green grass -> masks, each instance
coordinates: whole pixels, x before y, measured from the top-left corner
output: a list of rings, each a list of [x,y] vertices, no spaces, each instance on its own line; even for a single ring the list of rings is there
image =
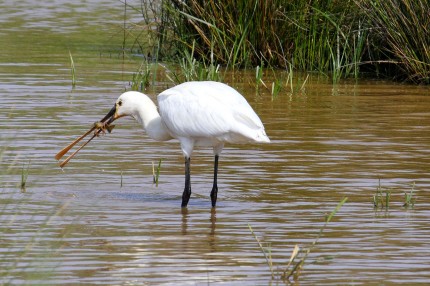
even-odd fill
[[[221,67],[223,71],[241,68],[271,67],[289,71],[314,72],[325,75],[337,83],[343,78],[352,77],[357,78],[363,73],[394,78],[419,83],[430,83],[430,18],[428,14],[430,2],[422,0],[347,0],[343,1],[273,0],[206,1],[202,0],[168,0],[162,1],[150,0],[141,2],[141,7],[134,7],[124,2],[124,20],[128,9],[142,10],[142,21],[138,23],[124,23],[123,49],[127,45],[145,55],[151,55],[158,61],[173,61],[180,64],[181,73],[175,71],[169,76],[175,83],[192,80],[223,80],[218,78]],[[274,81],[272,94],[276,94],[276,82]],[[271,89],[269,82],[266,88]]]
[[[354,75],[363,54],[367,30],[361,28],[359,18],[362,16],[352,1],[314,1],[296,0],[292,1],[278,0],[224,1],[220,2],[199,0],[182,1],[176,0],[165,1],[166,21],[161,24],[166,26],[166,30],[170,30],[175,43],[175,49],[180,51],[193,49],[198,60],[207,61],[211,56],[218,63],[228,68],[245,67],[254,67],[264,63],[269,66],[287,68],[291,66],[295,69],[316,71],[335,74],[334,78],[345,76]]]
[[[20,188],[22,192],[25,192],[26,190],[27,182],[29,171],[30,164],[31,160],[29,160],[26,167],[24,162],[21,171],[21,179]]]
[[[161,168],[162,159],[159,159],[158,165],[156,169],[155,168],[154,164],[152,161],[153,177],[153,183],[157,185],[155,186],[158,187],[159,179],[160,172]]]
[[[151,66],[149,62],[147,61],[143,61],[137,71],[132,75],[132,79],[130,85],[131,86],[131,90],[136,91],[144,91],[150,85],[151,81]]]
[[[426,0],[357,0],[356,3],[370,21],[372,29],[373,41],[376,47],[376,51],[382,60],[387,60],[394,68],[394,76],[401,79],[405,79],[417,83],[430,83],[430,19],[429,15],[430,7],[430,2]]]
[[[274,80],[276,81],[272,82],[272,86],[271,90],[272,100],[278,97],[279,94],[282,88],[282,81],[280,79],[276,79]]]
[[[412,186],[411,190],[409,192],[405,192],[404,195],[404,202],[403,207],[410,209],[414,207],[416,199],[415,199],[414,195],[415,187],[415,183],[413,183]]]
[[[220,65],[215,64],[212,55],[208,64],[204,61],[197,61],[195,57],[195,47],[194,42],[191,51],[185,50],[182,52],[182,56],[179,61],[179,70],[174,70],[170,72],[171,75],[167,74],[167,77],[173,82],[178,84],[183,82],[190,81],[203,81],[207,80],[216,81],[222,81],[222,77],[220,71]]]
[[[261,85],[262,85],[267,88],[267,87],[263,80],[263,68],[264,64],[263,64],[256,66],[255,79],[255,83],[257,94]]]
[[[382,188],[380,179],[379,178],[378,186],[376,192],[373,196],[373,204],[375,209],[382,208],[388,209],[389,207],[391,196],[391,191],[389,190],[385,190]]]
[[[381,180],[379,180],[377,188],[375,193],[372,197],[373,201],[373,205],[375,209],[383,209],[387,210],[389,209],[392,198],[398,198],[399,194],[393,190],[388,189],[381,187]],[[414,208],[416,202],[415,191],[416,193],[415,187],[415,183],[412,183],[412,188],[408,191],[403,191],[403,202],[402,206],[407,209],[411,209]]]
[[[69,50],[70,66],[71,72],[72,88],[74,89],[76,86],[76,71],[74,61],[71,53]]]

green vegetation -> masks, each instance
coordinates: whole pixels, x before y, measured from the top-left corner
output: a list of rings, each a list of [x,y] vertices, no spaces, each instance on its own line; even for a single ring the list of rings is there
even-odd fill
[[[131,88],[131,90],[138,91],[144,91],[150,84],[151,72],[151,68],[150,64],[146,61],[143,61],[137,71],[132,75],[132,80],[130,84]]]
[[[415,200],[414,195],[415,183],[413,183],[412,186],[411,190],[409,192],[405,192],[404,195],[404,202],[403,207],[407,208],[408,209],[413,208],[415,204],[416,198]]]
[[[384,189],[383,189],[381,185],[381,181],[379,180],[378,186],[376,192],[373,196],[373,204],[375,209],[381,209],[385,208],[385,210],[388,210],[390,202],[392,195],[392,190]],[[404,200],[403,207],[410,209],[414,207],[416,200],[414,196],[415,188],[415,182],[414,182],[410,191],[408,192],[404,191]]]
[[[154,164],[152,161],[153,177],[153,183],[157,184],[156,185],[156,187],[158,187],[160,171],[161,169],[161,165],[162,159],[159,159],[158,165],[156,171],[155,168]]]
[[[356,0],[357,4],[365,13],[370,22],[374,32],[374,37],[377,39],[372,42],[377,42],[379,52],[385,54],[395,67],[395,76],[402,79],[405,78],[413,82],[430,84],[430,2],[426,0]]]
[[[195,57],[202,62],[208,62],[212,56],[216,62],[228,68],[257,66],[264,62],[267,66],[279,67],[287,70],[291,67],[298,70],[326,73],[333,73],[336,78],[342,76],[350,76],[358,66],[357,61],[361,61],[367,32],[357,24],[359,15],[353,11],[352,1],[314,1],[310,4],[303,0],[290,1],[280,0],[264,1],[260,0],[246,1],[224,1],[220,2],[212,1],[194,0],[186,1],[172,0],[165,2],[164,11],[166,15],[166,21],[160,24],[165,26],[164,31],[169,31],[174,42],[175,50],[180,51],[192,48],[190,44],[195,42]]]
[[[382,208],[388,209],[391,197],[391,191],[387,190],[383,190],[381,185],[380,178],[379,181],[376,193],[373,196],[373,204],[375,209]]]
[[[76,86],[76,74],[74,61],[72,55],[70,51],[69,52],[70,62],[71,70],[72,86],[72,88],[75,88]]]
[[[179,62],[184,75],[173,74],[172,81],[198,80],[211,79],[219,74],[220,66],[224,70],[239,68],[271,67],[283,69],[290,73],[294,71],[315,72],[329,76],[336,82],[345,77],[358,77],[363,73],[408,80],[417,83],[430,83],[430,18],[428,14],[430,2],[422,0],[357,0],[335,1],[280,0],[222,1],[186,0],[146,1],[142,1],[141,9],[145,25],[133,25],[124,35],[135,37],[132,48],[137,46],[143,55],[151,55],[157,60]],[[276,81],[272,85],[272,96],[279,92]],[[261,78],[257,69],[256,79]]]
[[[21,172],[21,180],[20,187],[22,192],[25,192],[26,190],[26,186],[28,177],[30,162],[31,162],[30,159],[26,167],[25,164],[23,164]]]
[[[223,81],[220,72],[220,65],[215,65],[214,61],[212,56],[209,64],[202,62],[197,61],[195,57],[194,42],[191,51],[185,50],[182,53],[182,57],[179,61],[179,71],[175,71],[171,72],[172,76],[166,75],[170,80],[175,83],[181,83],[187,81],[202,81],[206,80],[219,81]]]
[[[279,278],[285,281],[289,280],[293,275],[296,280],[300,276],[301,270],[303,270],[306,259],[321,237],[325,229],[334,216],[346,202],[348,198],[344,197],[338,204],[332,212],[325,217],[325,222],[319,231],[315,239],[309,247],[305,249],[301,248],[297,245],[294,248],[290,259],[287,265],[284,270],[280,275]],[[272,258],[271,245],[269,242],[266,246],[262,243],[254,232],[251,226],[248,224],[249,229],[257,242],[259,247],[263,254],[269,267],[271,273],[272,279],[276,279],[276,272],[275,274]],[[294,261],[299,260],[296,262]]]

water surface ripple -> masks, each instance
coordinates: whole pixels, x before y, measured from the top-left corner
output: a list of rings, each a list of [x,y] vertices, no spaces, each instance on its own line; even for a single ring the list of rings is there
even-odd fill
[[[430,200],[428,195],[430,162],[430,88],[375,81],[344,82],[334,85],[316,77],[311,78],[304,92],[290,94],[285,89],[274,101],[266,89],[256,93],[251,73],[236,74],[237,81],[230,83],[246,96],[263,121],[272,143],[267,145],[227,145],[220,159],[218,207],[211,211],[209,194],[211,189],[213,160],[211,150],[197,149],[192,160],[193,193],[187,210],[180,209],[184,175],[184,162],[177,142],[155,142],[150,140],[132,119],[121,119],[113,133],[96,139],[61,171],[53,157],[58,151],[83,132],[108,111],[119,94],[123,92],[138,64],[137,60],[108,56],[99,52],[105,48],[91,40],[91,33],[86,34],[74,20],[83,12],[83,24],[98,27],[102,18],[122,10],[109,2],[104,3],[109,9],[105,12],[91,1],[86,1],[88,14],[72,0],[68,6],[42,5],[36,7],[31,26],[25,26],[25,7],[6,0],[0,7],[10,12],[0,15],[0,21],[5,27],[1,43],[4,48],[0,57],[1,190],[0,195],[0,280],[2,284],[101,285],[266,285],[279,283],[272,280],[266,261],[249,229],[249,223],[263,243],[270,243],[277,278],[287,263],[294,245],[307,247],[314,241],[325,218],[345,195],[348,200],[327,227],[308,259],[297,283],[302,285],[424,284],[430,280]],[[380,181],[383,190],[392,191],[389,209],[374,209],[372,199]],[[78,86],[71,90],[68,50],[64,43],[70,43],[78,66]],[[403,208],[404,192],[413,189],[416,201],[414,209]],[[30,161],[26,192],[20,192],[21,168]],[[159,187],[152,184],[152,163],[156,164],[162,159]],[[153,97],[167,86],[168,82],[158,82],[147,92]],[[68,38],[68,30],[78,31],[83,35]],[[71,10],[71,18],[66,19],[63,13]],[[58,24],[46,33],[52,21]],[[111,36],[108,29],[100,38]],[[83,40],[81,44],[75,42],[80,36]],[[29,6],[36,1],[23,1]],[[38,21],[45,16],[48,22]]]

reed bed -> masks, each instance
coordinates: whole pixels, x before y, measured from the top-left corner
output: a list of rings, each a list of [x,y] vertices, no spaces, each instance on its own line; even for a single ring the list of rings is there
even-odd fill
[[[356,2],[358,7],[362,9],[371,23],[375,38],[374,42],[379,43],[378,48],[397,69],[394,74],[396,77],[418,83],[430,83],[430,2],[426,0],[361,0]]]
[[[167,1],[166,8],[170,25],[176,40],[178,50],[190,48],[191,40],[195,41],[195,53],[199,60],[206,61],[213,55],[215,61],[227,67],[255,67],[263,62],[267,65],[288,69],[292,63],[295,69],[311,71],[351,73],[356,66],[356,62],[361,59],[366,35],[365,30],[361,30],[356,20],[357,14],[352,11],[352,1],[308,1],[298,0],[294,1],[276,0],[267,1],[263,0],[243,1],[214,1],[192,0],[186,1],[173,0]]]
[[[352,77],[357,78],[364,72],[377,76],[381,75],[417,83],[430,83],[430,2],[422,0],[348,0],[344,1],[274,0],[254,0],[224,1],[186,0],[142,1],[140,9],[145,23],[139,27],[146,33],[136,31],[137,24],[133,26],[133,35],[140,34],[143,44],[133,41],[133,46],[140,46],[144,55],[151,55],[160,61],[173,60],[179,62],[191,56],[197,61],[190,66],[212,67],[224,69],[253,68],[263,65],[267,67],[278,68],[289,71],[315,72],[329,76],[336,82],[341,78]],[[276,94],[276,83],[272,92]]]

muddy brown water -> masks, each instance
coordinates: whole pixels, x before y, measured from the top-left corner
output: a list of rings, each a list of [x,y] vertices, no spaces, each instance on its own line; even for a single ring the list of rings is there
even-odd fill
[[[336,85],[312,75],[302,92],[290,93],[287,87],[273,101],[269,92],[263,88],[256,92],[252,72],[239,72],[225,80],[245,95],[264,123],[272,143],[264,145],[227,145],[220,159],[218,207],[211,211],[209,197],[213,171],[211,150],[198,149],[192,161],[192,196],[187,210],[180,209],[184,177],[184,162],[177,142],[155,142],[150,140],[132,119],[121,119],[112,133],[96,139],[61,171],[53,157],[56,153],[106,113],[120,93],[129,87],[128,82],[139,63],[139,58],[123,58],[116,49],[123,41],[117,31],[122,19],[122,5],[106,1],[104,10],[95,1],[42,4],[32,1],[5,2],[1,5],[1,14],[0,95],[1,164],[0,223],[0,280],[2,284],[165,285],[264,285],[285,283],[277,279],[287,263],[294,246],[308,247],[314,240],[326,217],[343,197],[349,197],[347,202],[328,225],[319,242],[312,251],[297,282],[304,285],[339,284],[426,284],[430,279],[430,175],[430,88],[367,80],[345,81]],[[249,229],[248,223],[265,244],[270,243],[276,277],[272,279],[266,261]],[[380,180],[382,189],[392,191],[389,209],[374,209],[372,199]],[[159,67],[158,79],[148,92],[152,97],[172,83],[162,79],[165,68]],[[77,87],[72,91],[68,49],[73,53],[78,79]],[[31,161],[25,193],[20,191],[21,167]],[[404,192],[413,189],[416,202],[413,209],[403,208]],[[158,188],[152,182],[152,163],[156,164],[162,159]],[[298,75],[295,85],[299,87],[305,76]]]

